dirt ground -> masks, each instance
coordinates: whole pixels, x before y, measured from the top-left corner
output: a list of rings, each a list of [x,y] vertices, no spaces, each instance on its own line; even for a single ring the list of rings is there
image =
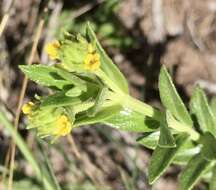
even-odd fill
[[[133,45],[122,48],[107,44],[105,39],[101,38],[103,45],[129,81],[131,95],[161,109],[157,84],[160,66],[164,64],[170,69],[178,90],[187,103],[193,88],[197,83],[211,96],[216,95],[216,0],[121,0],[118,9],[114,14],[115,18],[121,27],[122,33],[119,38],[130,37],[133,41]],[[151,151],[137,145],[135,140],[139,135],[118,131],[102,126],[88,126],[74,130],[73,136],[78,149],[83,159],[82,163],[76,158],[68,143],[62,138],[59,144],[68,152],[69,158],[73,160],[78,169],[72,174],[68,172],[68,166],[60,153],[53,147],[49,152],[56,176],[61,183],[70,182],[82,182],[88,179],[99,185],[107,185],[116,190],[125,190],[124,178],[132,179],[133,189],[142,190],[152,189],[157,190],[178,190],[177,180],[180,167],[172,166],[165,175],[151,188],[147,183],[147,167],[150,159]],[[48,60],[42,51],[44,43],[55,37],[54,30],[62,25],[59,15],[66,10],[71,12],[71,22],[77,19],[83,19],[98,11],[105,1],[81,1],[77,0],[73,2],[68,0],[62,1],[53,1],[47,5],[46,1],[38,0],[16,0],[13,6],[10,18],[3,34],[0,38],[0,107],[7,111],[9,118],[13,118],[17,106],[21,86],[23,79],[23,74],[19,71],[18,66],[27,62],[35,32],[40,18],[43,14],[44,7],[48,6],[48,17],[45,17],[45,26],[40,41],[37,55],[34,59],[34,63],[47,64]],[[3,166],[5,157],[11,139],[0,124],[0,161]],[[45,89],[30,81],[24,101],[31,99],[35,93],[41,94],[48,93]],[[17,150],[17,164],[25,175],[30,176],[34,175]],[[20,125],[20,132],[34,151],[34,142],[32,142],[32,134],[24,130],[25,118],[22,118]],[[0,0],[0,18],[4,15],[10,0]],[[89,174],[82,176],[83,162]],[[194,189],[205,189],[205,184],[203,183]]]

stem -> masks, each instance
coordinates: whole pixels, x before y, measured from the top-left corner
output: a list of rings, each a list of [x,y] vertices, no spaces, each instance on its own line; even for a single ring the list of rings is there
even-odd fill
[[[125,102],[125,106],[128,107],[141,114],[152,118],[153,119],[157,121],[162,122],[164,118],[164,114],[155,108],[149,105],[134,98],[128,95],[124,98],[121,99],[125,100],[123,99],[127,100]]]
[[[149,105],[134,98],[127,94],[126,94],[111,80],[110,79],[102,70],[100,70],[96,73],[98,77],[102,78],[109,88],[113,90],[113,92],[110,92],[110,99],[119,101],[119,102],[123,107],[127,107],[145,116],[147,116],[161,123],[164,122],[165,115],[164,113]],[[194,130],[192,126],[189,126],[181,123],[174,119],[175,120],[175,124],[170,126],[168,126],[172,128],[179,132],[185,132],[189,134],[190,134],[192,140],[198,140],[200,135],[199,134],[196,130]]]

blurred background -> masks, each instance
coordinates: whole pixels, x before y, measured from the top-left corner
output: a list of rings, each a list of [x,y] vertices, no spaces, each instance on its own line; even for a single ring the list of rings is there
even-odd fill
[[[54,39],[59,39],[65,31],[72,32],[84,32],[86,20],[91,22],[99,39],[103,46],[126,77],[129,83],[131,95],[161,109],[157,84],[160,65],[165,64],[170,70],[178,90],[185,102],[187,103],[192,92],[194,85],[198,84],[211,96],[216,95],[216,0],[96,0],[0,0],[0,19],[9,12],[10,16],[0,37],[0,108],[12,122],[17,108],[24,76],[18,68],[18,64],[28,64],[33,42],[40,23],[43,22],[38,46],[32,63],[50,64],[47,55],[43,52],[44,44]],[[61,139],[55,144],[50,146],[46,141],[36,140],[34,132],[25,131],[26,119],[21,115],[19,126],[19,132],[39,163],[48,162],[56,179],[56,183],[60,184],[62,190],[107,190],[111,189],[120,190],[178,190],[177,180],[180,167],[172,166],[165,175],[156,182],[153,187],[147,184],[147,167],[152,152],[136,144],[136,139],[140,135],[133,133],[121,132],[108,127],[100,126],[87,126],[74,130],[72,135],[76,146],[76,150],[65,137]],[[27,189],[38,190],[44,189],[36,180],[31,166],[17,148],[16,155],[14,177],[14,190],[23,190]],[[3,181],[7,175],[7,156],[11,141],[11,136],[0,122],[0,190],[7,190],[3,185]],[[33,98],[34,94],[47,94],[47,89],[29,81],[24,100],[25,102]],[[195,189],[206,189],[205,183],[201,183]],[[76,157],[77,150],[81,158]]]

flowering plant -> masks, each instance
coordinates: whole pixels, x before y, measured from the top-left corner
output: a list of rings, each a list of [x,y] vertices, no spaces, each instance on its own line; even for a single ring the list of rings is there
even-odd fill
[[[141,133],[141,137],[137,139],[138,143],[150,149],[154,150],[149,166],[148,178],[150,184],[154,183],[166,170],[172,163],[176,164],[183,165],[184,169],[179,178],[181,190],[191,189],[200,178],[210,183],[210,190],[216,190],[216,137],[216,99],[213,99],[210,106],[203,91],[198,86],[194,91],[190,104],[190,113],[177,92],[169,74],[165,67],[161,68],[159,79],[159,89],[161,101],[164,107],[164,111],[162,112],[151,106],[133,98],[129,95],[127,81],[105,52],[98,41],[89,23],[86,28],[86,36],[66,34],[64,39],[60,41],[54,41],[47,45],[45,49],[51,59],[57,62],[55,65],[49,66],[42,65],[20,66],[20,69],[32,80],[41,85],[49,87],[52,91],[51,95],[44,97],[35,96],[35,101],[27,103],[23,107],[23,113],[27,115],[28,119],[28,129],[35,128],[39,137],[51,137],[53,143],[57,138],[69,134],[74,128],[89,124],[101,123],[122,130]]]

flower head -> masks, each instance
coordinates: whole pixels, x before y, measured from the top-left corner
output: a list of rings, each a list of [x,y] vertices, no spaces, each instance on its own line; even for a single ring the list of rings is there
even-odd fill
[[[95,52],[96,53],[89,53],[86,57],[84,61],[84,66],[86,70],[94,71],[98,69],[100,66],[100,56],[99,54]]]
[[[66,110],[66,108],[62,107],[41,107],[39,104],[35,105],[34,103],[30,102],[23,106],[23,113],[27,114],[28,118],[28,125],[27,129],[35,128],[37,131],[37,135],[42,138],[50,136],[54,138],[54,140],[62,136],[64,136],[70,133],[73,127],[72,123],[73,123]]]
[[[71,122],[70,122],[68,117],[66,115],[62,115],[58,117],[56,121],[57,128],[55,129],[54,134],[57,136],[64,136],[70,133],[70,132],[72,128]]]
[[[50,59],[54,60],[59,58],[58,51],[61,45],[60,45],[59,41],[55,40],[54,41],[47,44],[46,43],[45,50],[49,56],[50,58]]]

